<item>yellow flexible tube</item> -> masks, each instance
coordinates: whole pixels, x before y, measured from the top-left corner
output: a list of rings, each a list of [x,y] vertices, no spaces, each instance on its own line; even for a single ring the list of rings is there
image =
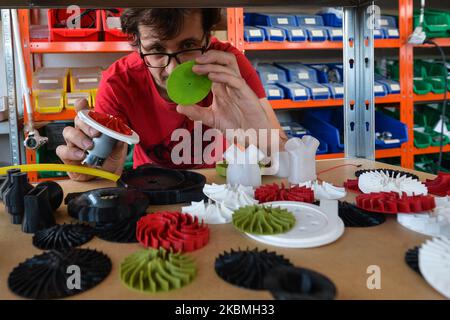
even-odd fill
[[[86,167],[82,166],[71,165],[59,164],[28,164],[24,165],[17,165],[2,167],[0,167],[0,175],[5,175],[9,169],[19,169],[23,172],[48,171],[56,171],[71,172],[90,175],[102,178],[113,181],[117,181],[119,178],[119,176],[109,172],[93,168]]]

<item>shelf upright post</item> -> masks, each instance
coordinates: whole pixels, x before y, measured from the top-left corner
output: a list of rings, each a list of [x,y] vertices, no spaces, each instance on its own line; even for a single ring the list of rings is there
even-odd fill
[[[10,146],[11,162],[14,166],[22,163],[21,158],[21,145],[20,132],[18,122],[16,80],[15,73],[14,54],[12,32],[11,9],[1,9],[1,15],[3,27],[3,43],[5,63],[7,95],[7,103],[9,111],[9,138]]]
[[[368,12],[369,6],[362,6],[358,7],[345,7],[344,12],[343,31],[344,35],[343,46],[344,96],[344,127],[345,157],[365,158],[375,160],[375,118],[374,95],[373,89],[374,85],[374,46],[373,33],[374,17]]]

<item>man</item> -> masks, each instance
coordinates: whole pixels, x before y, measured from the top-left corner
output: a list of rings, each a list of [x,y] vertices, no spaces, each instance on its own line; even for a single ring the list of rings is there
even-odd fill
[[[211,36],[211,30],[220,20],[220,9],[126,9],[121,17],[122,30],[128,34],[135,52],[117,61],[104,72],[96,98],[95,111],[110,114],[120,118],[140,135],[140,143],[135,146],[133,158],[135,167],[147,163],[154,163],[161,166],[176,167],[171,161],[170,152],[174,144],[171,140],[172,132],[179,128],[193,129],[195,121],[201,121],[205,127],[215,128],[223,133],[228,129],[279,129],[280,126],[272,109],[265,96],[264,90],[256,72],[244,55],[231,45],[219,41]],[[166,81],[173,70],[178,64],[195,59],[194,73],[205,75],[213,82],[211,93],[204,101],[194,106],[181,106],[171,102],[167,94]],[[85,151],[93,147],[92,138],[100,134],[75,117],[75,127],[66,127],[63,133],[64,138],[67,144],[59,146],[56,152],[65,164],[80,164],[85,157]],[[105,162],[102,168],[120,175],[125,160],[127,147],[124,143],[117,143],[111,155]],[[70,177],[75,180],[84,181],[92,178],[85,175],[70,173]],[[77,110],[87,108],[87,101],[79,101],[76,106]],[[286,138],[281,129],[281,144]],[[198,168],[198,165],[186,167]]]

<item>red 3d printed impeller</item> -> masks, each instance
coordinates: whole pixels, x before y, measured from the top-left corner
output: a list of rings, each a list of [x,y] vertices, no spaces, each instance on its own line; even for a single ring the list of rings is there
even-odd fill
[[[191,215],[178,212],[155,212],[147,215],[141,218],[137,223],[136,235],[139,242],[144,246],[156,248],[162,247],[168,250],[172,249],[177,252],[190,252],[204,247],[209,242],[209,229],[207,225],[199,222],[197,217],[193,218]]]
[[[122,120],[111,115],[101,113],[93,111],[89,111],[89,116],[94,120],[100,124],[107,128],[125,135],[131,135],[134,133],[133,132]]]
[[[290,188],[286,188],[282,182],[281,187],[275,183],[261,186],[255,190],[255,197],[260,203],[276,201],[297,201],[301,202],[314,203],[314,192],[311,188],[295,186]]]
[[[427,179],[425,183],[430,193],[440,196],[445,196],[450,195],[450,173],[440,172],[439,172],[437,177],[433,180]]]
[[[346,189],[356,193],[361,193],[361,192],[358,185],[358,179],[348,179],[345,183],[344,181],[344,186]]]
[[[395,192],[381,192],[377,193],[361,194],[356,197],[356,204],[358,207],[367,211],[390,214],[403,213],[416,213],[428,211],[436,207],[434,197],[428,195],[408,196],[406,194],[400,195]]]

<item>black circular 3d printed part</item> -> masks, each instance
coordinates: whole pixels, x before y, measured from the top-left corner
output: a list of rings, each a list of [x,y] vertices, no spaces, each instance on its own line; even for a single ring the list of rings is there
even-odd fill
[[[94,235],[94,231],[91,226],[84,224],[64,224],[52,226],[53,227],[36,232],[33,237],[33,245],[38,248],[44,250],[65,250],[83,245],[92,239]]]
[[[129,218],[123,219],[116,222],[110,223],[96,223],[94,228],[96,236],[101,239],[107,241],[119,243],[137,243],[136,231],[137,223],[142,216],[146,215],[146,212],[142,212],[141,214],[137,214]]]
[[[371,172],[383,172],[387,173],[391,176],[396,176],[399,174],[402,176],[410,177],[412,178],[420,181],[419,177],[416,175],[408,172],[390,169],[362,169],[364,170],[359,170],[355,172],[355,176],[358,177],[362,174],[364,173]]]
[[[359,208],[353,204],[349,203],[345,201],[339,201],[339,217],[343,220],[345,227],[370,227],[377,226],[385,222],[385,214],[369,212]]]
[[[237,251],[231,249],[230,253],[225,252],[217,257],[215,263],[215,269],[217,274],[224,280],[234,285],[248,289],[261,290],[265,289],[264,283],[264,279],[267,274],[271,273],[274,268],[278,266],[292,266],[291,262],[281,255],[278,255],[274,252],[269,252],[265,250],[259,252],[257,248],[253,250]]]
[[[206,182],[206,178],[201,174],[194,172],[182,170],[176,170],[156,167],[152,165],[144,165],[132,170],[124,173],[117,182],[119,186],[131,189],[135,189],[147,195],[152,205],[162,205],[180,203],[188,203],[192,201],[199,201],[206,198],[203,192],[203,188]]]
[[[418,248],[417,246],[413,248],[408,250],[405,254],[405,261],[408,266],[413,270],[419,274],[421,274],[419,266],[419,256],[418,258],[419,252],[419,246]]]
[[[84,292],[94,287],[104,280],[110,273],[112,266],[111,261],[108,256],[99,251],[87,249],[70,249],[72,250],[62,251],[52,250],[33,257],[21,263],[13,269],[8,278],[8,285],[11,291],[20,296],[31,299],[54,299],[67,297]],[[75,280],[69,279],[77,270],[72,266],[77,266],[81,277],[79,288]]]
[[[302,268],[286,266],[281,266],[273,269],[264,279],[264,287],[271,292],[274,298],[278,300],[331,300],[335,298],[336,294],[336,288],[332,281],[323,275],[311,270]]]
[[[102,188],[89,191],[71,200],[68,204],[68,211],[69,215],[78,220],[86,222],[109,223],[118,221],[129,218],[140,214],[146,210],[149,204],[148,199],[145,195],[138,191],[130,189],[118,188]]]

